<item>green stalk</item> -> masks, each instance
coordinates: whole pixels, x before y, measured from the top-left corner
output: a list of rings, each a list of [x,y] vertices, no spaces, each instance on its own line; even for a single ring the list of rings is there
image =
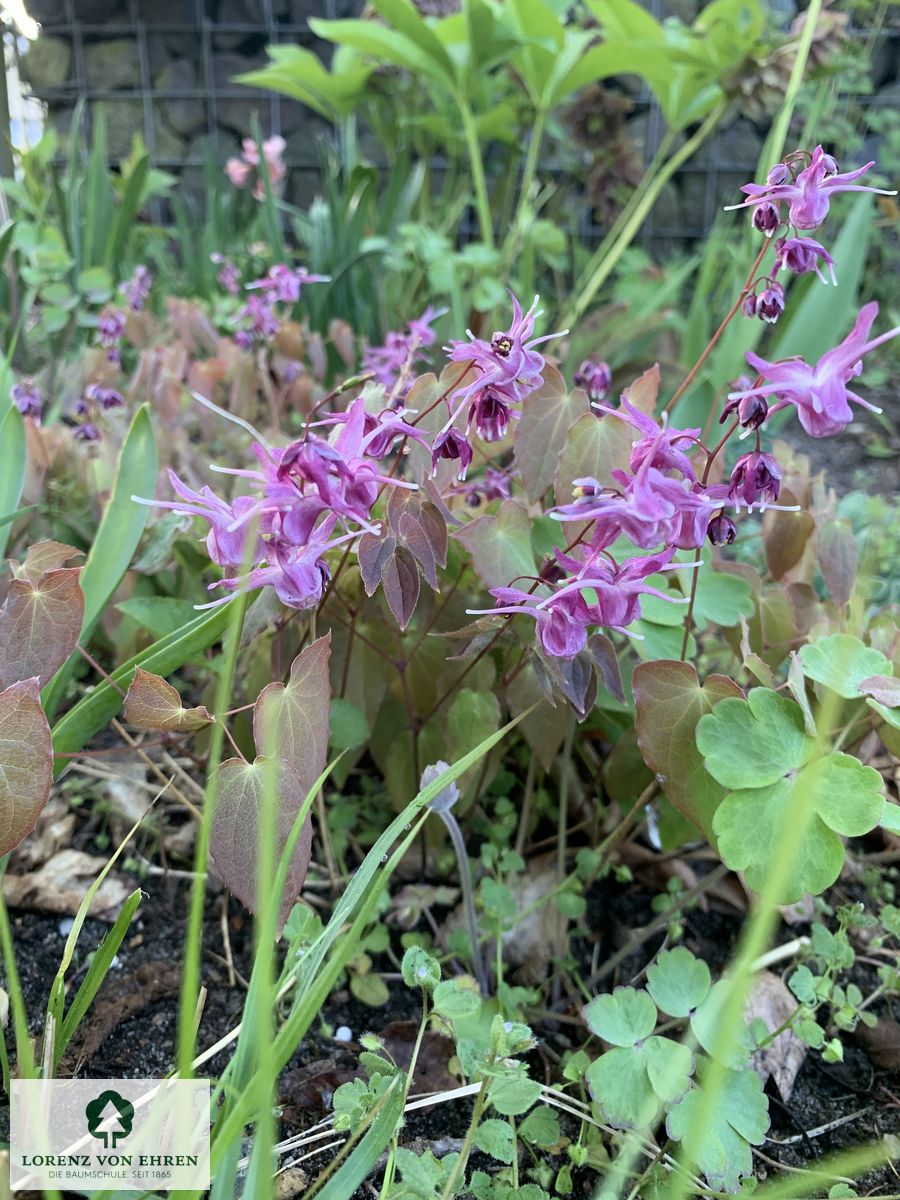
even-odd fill
[[[467,148],[475,191],[476,204],[482,241],[491,249],[495,246],[491,211],[480,145],[475,120],[468,102],[461,96],[457,96],[457,102],[463,125],[463,130]]]
[[[590,279],[560,322],[566,327],[573,327],[611,273],[638,233],[644,220],[651,210],[663,188],[685,161],[691,158],[719,124],[727,110],[728,105],[722,102],[712,111],[694,135],[674,154],[668,159],[647,187],[640,200],[634,207],[615,242],[597,265]]]
[[[523,221],[528,208],[528,199],[535,178],[540,149],[542,145],[547,114],[543,108],[537,108],[523,171],[515,214],[510,227],[510,236],[515,237]]]
[[[773,124],[764,150],[765,162],[776,162],[781,160],[790,124],[803,82],[804,75],[815,31],[822,9],[822,0],[810,0],[805,23],[798,46],[797,53],[785,94],[784,101]]]
[[[224,740],[224,713],[228,710],[235,677],[237,659],[249,593],[244,588],[232,602],[233,609],[228,630],[224,667],[220,676],[216,699],[217,720],[212,729],[208,762],[208,782],[202,819],[197,831],[189,914],[185,937],[185,947],[179,1008],[177,1051],[178,1075],[187,1080],[193,1076],[192,1064],[195,1040],[195,1007],[199,993],[200,965],[210,832],[216,797],[216,770],[221,759]]]

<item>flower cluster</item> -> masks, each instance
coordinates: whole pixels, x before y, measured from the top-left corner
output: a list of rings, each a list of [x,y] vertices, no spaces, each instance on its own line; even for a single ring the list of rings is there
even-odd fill
[[[106,350],[107,360],[115,366],[121,366],[121,355],[120,342],[125,330],[127,317],[123,311],[107,305],[102,311],[98,319],[97,332],[99,345]]]
[[[512,420],[521,416],[521,403],[543,383],[544,357],[535,347],[545,342],[564,335],[566,331],[534,337],[538,297],[524,314],[517,298],[510,293],[513,306],[513,321],[507,330],[494,333],[489,342],[467,331],[469,341],[454,341],[446,348],[451,362],[463,364],[464,369],[459,379],[460,386],[473,374],[475,378],[454,390],[449,400],[450,416],[431,445],[433,471],[442,458],[459,462],[458,478],[464,480],[473,455],[470,438],[473,430],[482,441],[493,442],[505,437]],[[465,432],[456,427],[458,422],[465,425]]]
[[[230,182],[237,188],[242,190],[246,188],[255,177],[253,196],[260,201],[265,195],[265,185],[260,170],[261,164],[266,172],[273,192],[279,189],[286,175],[286,169],[283,159],[286,143],[283,137],[276,135],[262,141],[262,165],[257,144],[253,138],[243,138],[240,157],[232,157],[227,160],[224,170]]]
[[[274,307],[275,303],[294,304],[299,300],[303,286],[308,283],[327,282],[330,277],[311,273],[305,267],[291,267],[286,264],[274,264],[265,277],[250,282],[244,286],[250,293],[237,318],[246,324],[235,333],[235,341],[240,348],[246,350],[251,349],[256,343],[270,340],[279,331],[279,320]]]
[[[333,427],[326,439],[308,428],[303,438],[283,448],[268,447],[261,437],[252,448],[258,464],[256,469],[219,470],[247,480],[254,493],[226,501],[207,487],[195,491],[170,471],[169,478],[178,501],[136,501],[203,518],[209,525],[207,548],[210,558],[227,573],[218,585],[232,592],[242,586],[253,588],[272,586],[283,604],[298,610],[316,606],[321,600],[331,572],[325,557],[329,550],[355,541],[364,533],[378,533],[370,512],[383,488],[414,486],[384,474],[377,462],[389,452],[398,438],[423,437],[397,413],[368,414],[361,396],[344,412],[325,419],[321,424]],[[249,563],[251,568],[246,576],[240,573]],[[213,604],[226,602],[228,595]]]
[[[362,369],[372,374],[376,382],[383,386],[387,394],[397,403],[403,400],[409,389],[413,370],[422,364],[421,351],[428,349],[434,344],[437,335],[431,327],[432,323],[446,311],[429,306],[418,319],[408,322],[405,332],[389,331],[382,345],[366,347],[362,356]]]
[[[39,420],[43,407],[43,396],[37,384],[30,378],[20,380],[11,387],[11,399],[23,416],[27,416]]]
[[[153,280],[152,274],[145,265],[137,265],[130,279],[126,281],[120,286],[119,290],[126,300],[131,311],[136,314],[142,312],[151,289]]]

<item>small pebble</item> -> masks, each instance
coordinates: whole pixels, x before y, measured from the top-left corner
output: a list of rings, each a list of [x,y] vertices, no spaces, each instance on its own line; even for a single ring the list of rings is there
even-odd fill
[[[353,1040],[352,1030],[347,1025],[342,1025],[335,1030],[334,1040],[341,1042],[349,1042]]]
[[[58,931],[61,936],[68,936],[74,925],[74,919],[70,917],[64,917],[59,920],[58,925]]]

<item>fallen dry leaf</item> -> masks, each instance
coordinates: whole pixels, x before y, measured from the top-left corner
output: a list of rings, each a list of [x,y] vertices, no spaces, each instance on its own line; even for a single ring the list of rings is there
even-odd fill
[[[76,816],[62,796],[56,793],[50,800],[41,813],[34,831],[11,853],[9,869],[12,874],[23,874],[38,867],[59,851],[70,845],[76,822]]]
[[[764,1086],[771,1077],[785,1102],[789,1099],[798,1073],[805,1059],[807,1047],[793,1031],[788,1028],[766,1047],[756,1052],[750,1060]],[[748,1022],[760,1017],[771,1032],[780,1027],[796,1010],[796,1001],[780,977],[769,971],[763,971],[755,978],[745,1010],[745,1016]]]
[[[887,1017],[880,1017],[875,1026],[859,1025],[853,1034],[853,1040],[867,1053],[876,1069],[893,1072],[900,1071],[900,1023]]]
[[[55,854],[38,869],[21,875],[6,874],[3,878],[3,890],[7,906],[71,916],[75,915],[89,888],[107,863],[105,858],[66,848]],[[131,885],[111,872],[104,880],[95,896],[89,912],[92,917],[110,922],[114,921],[122,904],[133,889]]]
[[[433,1030],[427,1030],[423,1036],[411,1086],[412,1094],[445,1091],[459,1086],[459,1080],[449,1072],[448,1063],[457,1050],[452,1040]],[[419,1022],[401,1020],[390,1023],[379,1032],[388,1052],[403,1070],[408,1070],[419,1028]]]

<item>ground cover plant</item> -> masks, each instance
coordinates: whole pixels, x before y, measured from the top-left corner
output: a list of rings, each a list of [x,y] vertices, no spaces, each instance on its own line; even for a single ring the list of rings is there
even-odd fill
[[[106,268],[99,242],[31,244],[32,211],[1,248],[31,258],[0,370],[0,547],[8,559],[0,621],[0,929],[8,1010],[0,1046],[3,1078],[175,1074],[213,1078],[211,1196],[481,1198],[893,1195],[900,937],[894,870],[899,839],[895,513],[888,498],[843,497],[809,460],[817,445],[849,437],[860,412],[891,421],[868,394],[867,376],[900,327],[843,281],[850,230],[868,217],[875,165],[838,163],[834,146],[779,147],[727,213],[742,275],[684,368],[646,360],[626,379],[605,360],[601,335],[586,359],[578,328],[558,329],[490,263],[489,294],[403,312],[384,336],[329,308],[341,282],[295,257],[278,221],[283,146],[259,133],[226,168],[236,219],[264,243],[204,245],[203,283],[190,298],[167,288],[165,231],[147,230],[147,260]],[[477,37],[381,3],[393,28],[346,22],[329,33],[364,56],[404,52],[438,93],[464,99],[473,67],[442,47],[476,44],[527,72],[534,47],[499,20]],[[122,216],[168,185],[138,155],[112,193],[101,150],[88,168],[94,189]],[[680,36],[697,107],[679,115],[672,95],[673,128],[701,123],[724,99],[696,65],[701,30]],[[14,353],[20,336],[58,351],[47,368],[26,375]],[[495,222],[473,158],[474,192],[486,242]],[[585,291],[551,302],[578,320],[592,300]],[[652,22],[637,40],[678,43],[678,28]],[[573,33],[554,13],[544,50]],[[621,21],[653,20],[616,4]]]

